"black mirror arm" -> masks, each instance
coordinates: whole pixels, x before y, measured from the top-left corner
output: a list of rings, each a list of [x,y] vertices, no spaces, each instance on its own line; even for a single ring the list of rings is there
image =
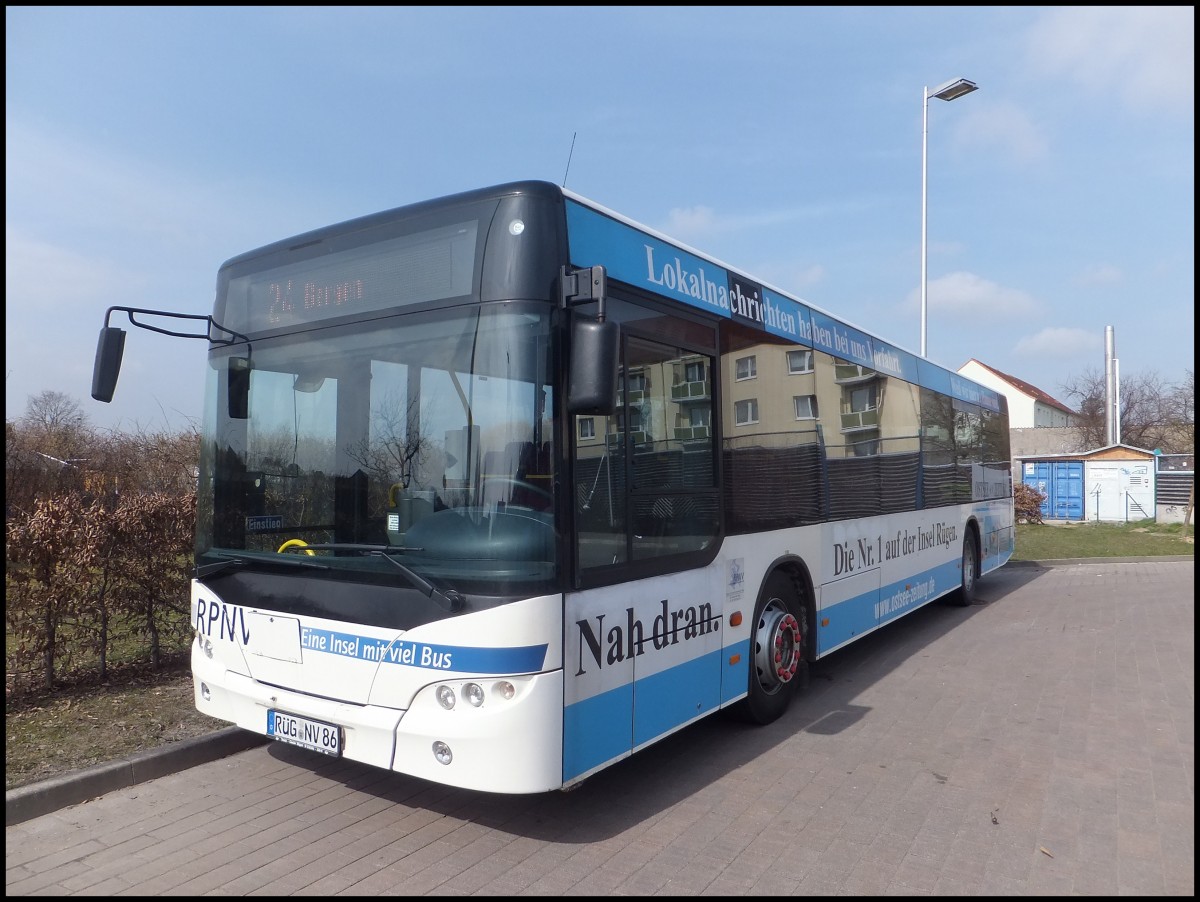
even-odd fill
[[[92,398],[106,403],[111,402],[120,371],[126,334],[123,329],[108,325],[114,312],[124,312],[133,326],[173,337],[204,339],[217,346],[230,346],[240,340],[245,342],[247,350],[244,366],[230,372],[231,387],[237,390],[231,395],[230,417],[245,418],[245,397],[248,392],[250,341],[248,337],[222,326],[209,315],[187,314],[133,307],[113,306],[106,311],[104,325],[100,331],[93,373]],[[206,332],[185,332],[154,325],[136,319],[137,315],[161,317],[206,322]],[[214,330],[225,334],[230,337],[214,337]]]
[[[186,314],[167,311],[119,306],[112,306],[106,311],[105,324],[107,328],[113,312],[125,312],[130,323],[140,328],[174,337],[205,339],[219,345],[234,344],[239,339],[249,344],[248,337],[225,327],[215,321],[211,315]],[[206,322],[209,327],[204,333],[194,332],[184,332],[168,329],[142,322],[135,318],[135,314]],[[213,329],[228,334],[231,338],[213,337]]]
[[[597,302],[597,320],[604,323],[606,316],[607,284],[606,268],[601,265],[575,269],[563,265],[560,274],[561,296],[560,301],[562,308],[568,308],[593,301]]]

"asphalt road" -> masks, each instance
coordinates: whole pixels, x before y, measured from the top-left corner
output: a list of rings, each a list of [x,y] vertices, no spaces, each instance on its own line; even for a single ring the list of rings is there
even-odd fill
[[[981,581],[979,603],[967,609],[933,603],[813,666],[810,688],[780,721],[767,727],[749,727],[719,716],[702,721],[589,780],[573,792],[511,797],[456,790],[228,732],[118,768],[6,794],[6,891],[8,895],[843,895],[1194,895],[1194,560],[1189,560],[1057,562],[1049,566],[1010,565]]]

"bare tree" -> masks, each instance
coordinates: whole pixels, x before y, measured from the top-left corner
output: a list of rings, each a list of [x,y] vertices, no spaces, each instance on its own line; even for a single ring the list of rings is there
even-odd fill
[[[364,470],[386,485],[395,482],[407,489],[419,475],[422,459],[430,450],[430,441],[418,432],[419,419],[415,402],[408,402],[390,392],[372,412],[372,439],[363,441],[347,449],[348,456],[362,466]],[[427,421],[431,416],[431,411],[426,409],[424,416]]]
[[[43,391],[35,395],[29,397],[25,414],[19,419],[19,425],[31,431],[55,432],[78,431],[88,427],[88,420],[77,400],[61,392]]]
[[[96,439],[87,469],[92,476],[88,487],[95,493],[102,491],[108,495],[135,492],[157,492],[188,493],[195,491],[200,442],[199,432],[193,425],[179,432],[123,432]]]
[[[1176,424],[1172,446],[1172,453],[1194,453],[1195,426],[1194,421],[1194,370],[1188,369],[1182,383],[1177,385],[1170,399],[1170,409],[1172,417]]]
[[[61,392],[44,391],[29,398],[26,412],[14,422],[6,421],[6,510],[29,509],[33,499],[64,491],[78,490],[84,482],[84,469],[95,443],[95,434],[77,401]]]
[[[1120,433],[1119,441],[1123,444],[1149,450],[1160,449],[1168,453],[1190,452],[1194,446],[1194,396],[1192,372],[1188,371],[1187,379],[1180,385],[1171,384],[1154,371],[1122,376],[1119,387]],[[1082,431],[1084,447],[1100,447],[1107,444],[1106,417],[1107,412],[1106,381],[1104,374],[1097,369],[1089,369],[1060,386],[1065,398],[1072,402],[1078,411],[1077,422]]]

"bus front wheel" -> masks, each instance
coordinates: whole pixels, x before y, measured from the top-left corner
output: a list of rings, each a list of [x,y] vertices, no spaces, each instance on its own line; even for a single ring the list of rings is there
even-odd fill
[[[974,603],[976,599],[979,574],[979,569],[976,537],[974,532],[971,528],[967,528],[963,544],[961,564],[961,584],[955,595],[955,602],[961,606],[968,606]]]
[[[748,694],[740,706],[740,712],[748,722],[765,725],[779,718],[787,709],[803,677],[806,621],[795,583],[787,573],[776,572],[766,582],[756,605],[750,640],[750,664]]]

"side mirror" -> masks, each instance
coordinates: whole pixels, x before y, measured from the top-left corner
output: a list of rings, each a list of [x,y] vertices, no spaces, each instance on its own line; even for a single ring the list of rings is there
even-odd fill
[[[566,403],[568,414],[612,415],[616,410],[620,331],[618,323],[610,320],[599,320],[577,317],[572,323],[569,375]]]
[[[105,326],[100,329],[94,366],[91,394],[94,399],[106,403],[111,403],[121,366],[126,333],[120,328]]]

